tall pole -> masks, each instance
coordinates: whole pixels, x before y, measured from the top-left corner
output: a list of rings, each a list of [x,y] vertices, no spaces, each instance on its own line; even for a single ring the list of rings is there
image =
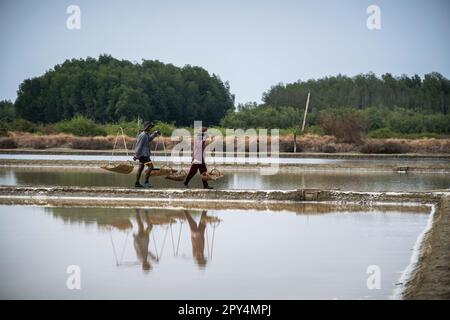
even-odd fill
[[[305,127],[306,123],[306,120],[308,109],[310,98],[310,92],[308,92],[308,93],[305,109],[304,117],[302,127],[302,132],[304,132]]]

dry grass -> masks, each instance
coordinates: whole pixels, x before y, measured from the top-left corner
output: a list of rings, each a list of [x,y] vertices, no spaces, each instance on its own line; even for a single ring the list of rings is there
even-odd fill
[[[71,140],[73,136],[61,134],[55,135],[47,135],[41,136],[29,133],[14,133],[12,137],[17,143],[19,149],[20,148],[47,149],[48,148],[69,148],[70,146]]]
[[[450,139],[439,139],[431,138],[429,139],[404,140],[400,142],[408,144],[413,152],[424,153],[450,153]]]
[[[400,154],[409,152],[410,148],[407,144],[404,144],[398,141],[390,141],[374,140],[370,140],[365,142],[365,144],[361,147],[360,152],[367,154]]]
[[[16,142],[13,138],[7,137],[0,137],[0,149],[14,149],[18,147]]]
[[[322,136],[310,134],[306,134],[297,138],[297,151],[304,152],[321,152],[330,153],[339,152],[337,153],[346,152],[353,152],[357,151],[357,147],[355,144],[347,143],[341,143],[333,136]],[[289,143],[293,145],[293,136],[290,136],[285,143],[287,144]],[[283,152],[283,151],[280,147],[280,151]]]
[[[333,136],[322,136],[310,134],[306,134],[297,137],[297,152],[309,152],[340,153],[351,152],[374,153],[450,153],[450,139],[418,139],[414,140],[404,139],[366,139],[363,145],[352,143],[344,143],[340,142]],[[0,137],[0,149],[25,148],[41,149],[54,148],[66,148],[90,150],[112,150],[116,136],[96,137],[76,137],[71,135],[61,134],[39,135],[27,133],[15,133],[8,137]],[[285,136],[281,136],[279,142],[279,152],[292,152],[294,148],[294,139],[292,134]],[[164,137],[152,142],[151,149],[155,150],[157,140],[158,146],[157,150],[162,151],[163,149],[162,140],[167,150],[171,150],[177,143],[177,141],[171,141],[170,137]],[[125,137],[127,148],[132,149],[135,142],[135,138]],[[117,149],[124,149],[122,137],[117,142]],[[223,150],[226,151],[226,142],[230,143],[232,138],[228,136],[223,142]],[[249,140],[247,137],[245,151],[249,150]],[[267,148],[270,152],[270,136],[267,142]]]
[[[367,139],[363,145],[360,150],[363,153],[384,153],[388,154],[403,153],[440,153],[444,154],[446,153],[450,153],[450,139],[436,139],[432,138],[430,139],[416,139],[412,140],[408,139]]]
[[[362,130],[361,123],[360,119],[353,114],[338,115],[332,114],[327,114],[320,119],[320,122],[326,134],[336,137],[337,141],[342,143],[346,143],[359,144],[362,142],[362,136],[361,134]]]

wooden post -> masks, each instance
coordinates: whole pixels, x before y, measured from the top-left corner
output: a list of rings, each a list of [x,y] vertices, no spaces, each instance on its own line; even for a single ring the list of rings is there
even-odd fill
[[[310,98],[310,92],[308,92],[308,93],[305,109],[304,117],[302,127],[302,132],[304,132],[305,127],[306,123],[306,120],[308,109]]]
[[[296,142],[296,132],[294,132],[294,148],[293,152],[296,153],[297,149]]]

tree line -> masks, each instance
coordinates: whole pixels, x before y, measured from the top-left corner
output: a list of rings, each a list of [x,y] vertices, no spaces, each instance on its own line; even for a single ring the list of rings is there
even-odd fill
[[[362,74],[352,77],[341,75],[323,78],[317,80],[299,81],[285,85],[281,83],[274,86],[263,94],[263,104],[267,106],[280,107],[290,106],[304,108],[307,95],[310,91],[312,96],[311,111],[342,107],[352,107],[358,109],[363,109],[371,107],[386,107],[393,108],[398,107],[421,113],[435,113],[448,114],[450,105],[450,80],[436,72],[425,74],[423,79],[417,74],[411,77],[405,75],[394,77],[390,72],[378,77],[372,73]]]
[[[264,127],[290,128],[297,132],[301,124],[308,92],[312,94],[307,118],[308,130],[314,133],[329,133],[330,119],[338,120],[351,119],[363,133],[376,137],[391,137],[400,135],[433,134],[450,134],[450,81],[439,73],[434,72],[425,75],[423,79],[417,75],[410,77],[405,75],[396,77],[388,73],[378,77],[371,73],[358,75],[353,78],[341,75],[314,80],[303,81],[287,84],[277,84],[264,93],[262,104],[249,103],[238,105],[237,112],[228,112],[222,120],[221,124],[226,127],[236,127],[249,128],[257,126]],[[342,125],[338,122],[335,127]]]
[[[428,133],[450,135],[450,81],[441,74],[434,72],[420,76],[397,76],[387,73],[379,77],[372,73],[362,74],[352,77],[340,75],[285,84],[279,83],[263,93],[262,103],[251,102],[234,107],[234,99],[228,84],[215,75],[210,75],[204,68],[187,65],[182,68],[156,61],[144,60],[140,63],[116,59],[108,55],[102,55],[97,59],[93,58],[68,60],[48,71],[44,75],[23,81],[19,88],[16,102],[0,101],[0,123],[9,123],[5,130],[21,130],[31,125],[25,121],[43,124],[43,131],[52,131],[44,125],[59,123],[58,128],[67,127],[67,123],[77,124],[84,118],[102,125],[110,123],[128,123],[137,119],[149,119],[175,127],[191,126],[194,120],[202,120],[206,125],[233,128],[277,128],[295,131],[301,125],[307,94],[311,91],[311,99],[307,120],[308,131],[315,133],[327,133],[331,119],[343,119],[351,117],[357,122],[363,133],[386,137],[398,134],[415,134]]]
[[[48,71],[44,75],[23,81],[19,88],[15,106],[17,116],[35,123],[53,123],[80,115],[100,123],[134,120],[138,118],[156,120],[173,123],[180,126],[192,124],[194,120],[202,119],[205,124],[218,124],[228,110],[233,110],[234,98],[230,93],[228,84],[215,75],[210,75],[204,68],[187,65],[181,68],[157,61],[145,60],[139,63],[116,59],[108,55],[102,55],[97,59],[93,58],[68,60]]]

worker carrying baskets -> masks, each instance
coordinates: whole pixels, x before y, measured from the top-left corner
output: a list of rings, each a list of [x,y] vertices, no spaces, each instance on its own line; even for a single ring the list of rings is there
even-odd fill
[[[150,142],[154,139],[161,134],[159,130],[150,133],[154,126],[153,122],[146,122],[142,131],[138,134],[137,139],[134,150],[134,155],[133,160],[139,160],[139,165],[138,170],[136,176],[135,188],[147,188],[151,187],[149,180],[150,175],[153,169],[153,165],[150,159]],[[145,181],[143,186],[140,182],[141,175],[145,167],[147,165],[147,169],[145,173]]]
[[[216,174],[217,174],[221,177],[223,177],[217,169],[208,173],[207,168],[205,162],[204,155],[206,146],[214,141],[214,136],[210,137],[206,133],[209,128],[203,127],[194,136],[194,143],[192,155],[192,161],[190,170],[184,182],[184,186],[187,187],[190,181],[199,170],[201,175],[204,189],[214,189],[208,185],[208,180],[215,180]]]

